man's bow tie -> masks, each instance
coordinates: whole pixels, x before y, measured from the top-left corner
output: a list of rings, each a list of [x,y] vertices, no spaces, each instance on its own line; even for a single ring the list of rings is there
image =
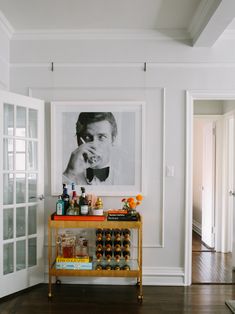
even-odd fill
[[[93,179],[95,175],[100,181],[105,181],[106,179],[109,175],[109,167],[104,168],[100,169],[87,168],[86,173],[87,178],[90,183]]]

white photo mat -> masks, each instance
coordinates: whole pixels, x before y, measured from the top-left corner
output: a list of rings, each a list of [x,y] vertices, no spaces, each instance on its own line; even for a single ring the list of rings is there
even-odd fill
[[[78,116],[81,112],[112,112],[117,122],[118,133],[113,154],[114,162],[119,165],[118,174],[125,175],[121,184],[113,185],[83,185],[86,189],[88,193],[92,193],[102,196],[118,196],[135,195],[139,193],[145,194],[145,175],[144,171],[145,159],[145,104],[143,101],[55,101],[51,103],[51,195],[60,195],[62,191],[63,177],[63,173],[65,169],[71,153],[77,148],[76,129],[76,124]],[[80,190],[80,186],[76,186],[76,190]]]

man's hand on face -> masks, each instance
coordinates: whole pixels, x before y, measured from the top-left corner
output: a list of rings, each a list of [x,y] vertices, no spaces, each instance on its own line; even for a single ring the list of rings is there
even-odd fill
[[[97,152],[98,151],[94,148],[92,143],[86,143],[82,144],[76,149],[71,153],[70,159],[67,167],[64,173],[65,176],[71,176],[75,177],[81,173],[86,169],[90,167],[94,167],[100,163],[101,157]]]

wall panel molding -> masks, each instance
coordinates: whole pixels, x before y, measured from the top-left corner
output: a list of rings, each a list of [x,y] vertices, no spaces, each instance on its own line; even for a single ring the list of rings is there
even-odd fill
[[[161,103],[162,108],[161,109],[162,114],[161,119],[162,126],[161,147],[161,153],[162,151],[161,160],[161,180],[160,203],[160,229],[161,227],[160,236],[160,241],[153,239],[153,242],[143,242],[143,248],[164,248],[165,223],[165,139],[165,89],[161,87],[156,88],[140,87],[137,88],[129,87],[124,88],[120,87],[101,87],[103,88],[97,87],[86,87],[88,88],[74,87],[70,88],[64,87],[57,87],[59,86],[51,87],[46,88],[37,86],[39,87],[29,87],[28,92],[30,97],[38,97],[42,99],[42,95],[48,93],[52,95],[55,99],[50,99],[59,101],[58,97],[55,95],[60,91],[68,92],[73,91],[76,93],[80,92],[78,91],[99,90],[107,91],[112,90],[116,90],[121,92],[123,90],[127,91],[128,90],[130,94],[137,90],[142,90],[143,94],[147,97],[148,91],[156,91],[154,90],[160,91]],[[153,225],[158,226],[158,218]],[[147,99],[141,99],[145,101],[147,106]],[[87,99],[83,99],[84,101]],[[154,218],[153,217],[152,222]]]

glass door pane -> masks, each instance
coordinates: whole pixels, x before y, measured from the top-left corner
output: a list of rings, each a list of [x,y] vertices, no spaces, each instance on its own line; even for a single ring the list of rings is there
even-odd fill
[[[26,108],[18,106],[16,108],[16,126],[15,135],[18,136],[22,137],[26,137]]]

